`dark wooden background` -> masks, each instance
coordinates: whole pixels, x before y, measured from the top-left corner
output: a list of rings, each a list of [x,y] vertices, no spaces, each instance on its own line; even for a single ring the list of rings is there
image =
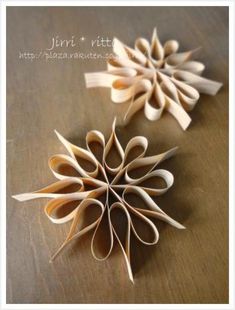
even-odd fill
[[[7,7],[7,303],[228,303],[228,9],[223,7],[99,7],[84,8],[73,7]],[[182,51],[202,46],[198,59],[207,64],[204,76],[223,82],[224,86],[215,98],[203,94],[191,115],[193,120],[188,132],[183,132],[175,120],[166,113],[159,122],[148,122],[141,111],[126,128],[118,127],[117,133],[124,146],[133,135],[145,135],[150,141],[149,154],[155,154],[177,145],[181,148],[178,155],[163,165],[175,175],[175,183],[172,189],[157,201],[164,210],[187,227],[186,231],[179,231],[167,225],[160,225],[160,241],[156,246],[144,247],[134,240],[132,248],[135,286],[129,281],[119,249],[105,262],[96,262],[90,254],[90,235],[73,244],[53,264],[49,264],[49,257],[63,240],[68,229],[67,225],[53,225],[45,216],[43,210],[44,201],[35,201],[20,203],[12,199],[10,195],[35,190],[54,181],[47,165],[48,156],[65,151],[58,141],[53,131],[55,128],[70,140],[84,147],[85,132],[96,128],[108,137],[113,119],[117,114],[119,122],[126,108],[126,104],[116,105],[111,102],[109,89],[85,89],[84,73],[106,68],[105,60],[47,60],[39,59],[34,61],[19,59],[19,52],[38,52],[49,47],[51,38],[57,35],[63,39],[86,37],[80,48],[56,49],[69,52],[97,52],[103,54],[111,50],[102,47],[91,48],[91,40],[100,37],[117,37],[131,46],[139,35],[150,39],[154,25],[158,27],[159,35],[163,42],[168,39],[180,40]]]

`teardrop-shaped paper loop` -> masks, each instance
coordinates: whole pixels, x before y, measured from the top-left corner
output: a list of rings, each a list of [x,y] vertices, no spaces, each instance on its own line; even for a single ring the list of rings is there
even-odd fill
[[[129,212],[130,210],[131,214],[131,218],[132,218],[131,222],[131,226],[133,233],[138,240],[142,243],[146,245],[153,245],[157,243],[159,239],[159,233],[154,223],[149,219],[141,213],[138,210],[138,209],[132,206],[125,201],[125,204]],[[137,218],[141,224],[142,226],[146,226],[147,228],[151,230],[152,235],[151,242],[150,240],[146,240],[145,236],[143,236],[141,232],[137,231],[137,230],[133,221],[134,218]],[[129,187],[130,189],[133,187]]]
[[[176,70],[174,70],[174,72],[177,72],[177,70],[181,70],[186,71],[199,75],[204,71],[205,67],[206,66],[202,63],[197,61],[187,61],[183,63],[179,65],[178,65]]]
[[[82,200],[74,200],[74,198],[70,198],[62,197],[60,198],[56,198],[51,200],[46,204],[45,209],[44,208],[45,213],[50,220],[52,222],[56,224],[63,224],[68,222],[74,219],[75,216],[78,208]],[[55,214],[57,210],[62,210],[60,209],[64,209],[66,215],[54,217],[53,214]],[[75,204],[75,206],[71,211],[68,206],[71,203]],[[68,211],[65,209],[69,209]]]
[[[179,44],[178,41],[174,40],[169,40],[165,42],[164,47],[164,56],[167,56],[173,54],[177,52],[179,48]]]
[[[133,137],[128,143],[125,149],[124,156],[124,160],[125,166],[135,159],[144,157],[145,154],[147,150],[148,146],[148,141],[145,137],[141,136],[135,136],[137,137]],[[141,147],[141,152],[132,160],[128,162],[127,161],[128,157],[132,152],[135,147]]]
[[[155,27],[152,35],[151,48],[151,55],[154,60],[156,59],[156,61],[161,60],[164,58],[164,49],[158,37],[157,33],[157,29]]]
[[[178,53],[175,53],[168,56],[165,60],[165,67],[173,67],[175,68],[182,64],[186,62],[191,58],[193,54],[197,52],[200,48],[198,48],[190,51]]]
[[[71,224],[70,230],[64,242],[54,254],[51,258],[52,262],[70,241],[74,239],[80,237],[91,230],[96,227],[102,216],[104,211],[104,207],[102,203],[96,199],[88,198],[84,200],[80,203],[80,204],[76,210],[75,217],[74,215],[72,226]],[[94,205],[98,206],[100,209],[100,213],[99,217],[90,224],[81,229],[77,231],[77,227],[82,215],[86,208],[90,208],[94,206]]]
[[[135,42],[135,50],[145,57],[144,59],[143,57],[143,65],[145,66],[149,57],[151,57],[151,47],[149,42],[144,38],[138,38]]]
[[[102,214],[102,216],[97,224],[96,228],[93,235],[91,243],[91,251],[93,256],[96,260],[103,261],[107,259],[110,255],[112,251],[113,247],[113,232],[110,217],[110,209],[108,204],[109,196],[107,191],[107,193],[105,207],[106,212]],[[96,249],[97,247],[95,246],[98,241],[100,230],[104,229],[102,226],[103,222],[107,221],[105,222],[107,222],[106,231],[105,230],[106,240],[102,240],[106,242],[105,247],[106,248],[102,249],[102,253],[97,251]],[[106,218],[104,217],[107,216]]]
[[[144,189],[134,186],[129,186],[124,190],[123,195],[123,200],[124,200],[126,204],[130,206],[130,204],[126,201],[128,194],[134,194],[140,198],[144,203],[146,205],[146,209],[141,208],[132,206],[132,208],[133,208],[139,212],[147,216],[154,217],[164,221],[173,226],[179,229],[185,229],[185,227],[173,219],[164,212],[154,201]]]
[[[131,48],[125,45],[119,40],[116,38],[114,38],[113,41],[113,52],[117,55],[118,61],[126,61],[131,62],[132,66],[137,69],[141,67],[138,66],[138,63],[144,65],[146,62],[146,56],[137,50]],[[136,65],[137,63],[137,67]]]
[[[95,130],[87,132],[86,141],[87,148],[90,153],[92,153],[91,146],[92,143],[98,143],[102,149],[101,160],[94,155],[99,162],[103,165],[104,159],[105,140],[104,135],[100,132]]]
[[[187,112],[192,110],[195,106],[200,97],[199,93],[204,93],[210,95],[215,95],[223,84],[204,78],[200,77],[205,68],[204,64],[190,59],[197,53],[200,48],[184,52],[178,52],[179,44],[176,40],[169,40],[162,44],[158,37],[156,27],[153,32],[151,43],[144,38],[136,39],[134,49],[129,47],[116,38],[113,41],[113,47],[114,57],[108,60],[107,67],[107,71],[103,72],[85,73],[86,87],[109,87],[111,90],[111,100],[116,103],[120,103],[129,101],[129,105],[123,119],[123,124],[127,125],[135,114],[140,110],[144,108],[144,113],[147,119],[154,121],[159,119],[162,115],[164,110],[168,111],[178,122],[184,131],[186,130],[191,122],[191,119]],[[172,93],[173,86],[176,88]]]
[[[59,139],[69,152],[71,157],[77,162],[77,169],[81,175],[86,177],[88,176],[92,177],[96,177],[98,173],[98,164],[96,159],[94,155],[90,152],[73,144],[68,141],[61,135],[56,131],[55,131],[57,136]]]
[[[128,211],[126,209],[124,205],[119,202],[115,202],[110,208],[110,213],[111,213],[117,208],[119,208],[124,214],[127,220],[127,227],[123,229],[126,229],[126,233],[125,244],[123,244],[116,230],[115,229],[114,225],[112,225],[112,217],[110,217],[111,224],[112,226],[113,232],[119,244],[123,254],[126,264],[128,272],[129,277],[132,282],[134,282],[133,277],[131,266],[130,255],[130,238],[131,218]]]
[[[124,156],[124,152],[120,143],[116,135],[115,130],[116,119],[115,119],[112,126],[112,132],[108,141],[105,147],[104,154],[104,163],[105,167],[109,173],[113,175],[119,172],[121,169],[123,165]],[[107,162],[107,158],[112,147],[116,147],[115,148],[120,158],[120,163],[119,165],[115,167],[111,167]]]
[[[210,95],[216,95],[216,94],[222,86],[224,84],[215,81],[204,78],[190,72],[178,70],[173,75],[174,78],[192,86],[193,87],[198,90],[198,92]]]
[[[144,79],[145,80],[140,80],[139,82],[135,84],[134,89],[132,95],[133,95],[131,104],[130,104],[128,109],[124,117],[124,120],[125,124],[128,124],[131,119],[139,110],[143,108],[146,102],[148,101],[152,94],[153,88],[152,84],[148,80]],[[136,99],[135,98],[136,94],[137,95],[141,93],[144,93],[141,95]]]
[[[148,167],[147,172],[145,172],[146,177],[153,169],[157,167],[160,163],[169,158],[175,154],[178,148],[176,147],[175,147],[164,153],[152,156],[145,157],[143,158],[139,158],[130,163],[127,167],[125,173],[125,178],[126,182],[131,183],[133,183],[139,180],[139,178],[134,178],[130,176],[130,172],[133,170],[144,167]]]
[[[171,97],[166,96],[166,109],[178,122],[184,131],[185,130],[186,130],[190,124],[191,123],[191,119],[187,112],[184,110],[182,106],[181,106],[176,102],[170,98]]]
[[[135,69],[137,74],[137,72],[142,70],[143,69],[142,64],[143,66],[143,62],[146,62],[146,56],[142,54],[138,51],[134,51],[133,49],[125,47],[124,46],[118,39],[114,39],[113,50],[116,56],[109,58],[107,65],[108,70],[110,71],[123,68],[128,68]],[[125,50],[123,55],[123,50]]]
[[[138,185],[141,188],[145,190],[149,195],[161,195],[165,193],[173,184],[174,182],[174,178],[172,174],[168,171],[163,169],[157,169],[159,170],[155,170],[144,176],[138,179],[137,179],[130,184],[134,185]],[[155,179],[153,178],[158,178],[163,180],[165,182],[165,186],[161,188],[156,188],[146,187],[142,185],[143,182],[148,180]]]
[[[141,136],[136,136],[129,141],[125,149],[123,161],[122,169],[117,173],[115,177],[112,181],[111,184],[114,185],[118,182],[125,172],[128,166],[137,159],[140,158],[144,157],[145,154],[148,146],[148,141],[145,137]],[[140,153],[134,154],[134,156],[131,156],[131,154],[136,147],[137,149],[137,147],[141,148],[141,149]]]
[[[42,198],[59,198],[65,196],[73,196],[73,198],[76,194],[78,198],[79,195],[81,195],[81,199],[84,198],[84,187],[83,182],[81,179],[77,178],[68,178],[61,180],[43,188],[39,190],[29,193],[20,194],[12,196],[14,198],[18,200],[19,201],[25,201],[33,199]]]
[[[114,103],[121,103],[127,101],[131,99],[137,91],[136,88],[140,87],[138,82],[139,78],[134,77],[136,78],[129,77],[131,78],[125,78],[119,79],[113,82],[111,90],[111,97]]]
[[[51,156],[48,162],[49,167],[56,178],[62,180],[68,177],[81,177],[86,176],[86,175],[82,169],[81,169],[76,160],[71,157],[67,155],[62,154],[59,154]]]
[[[175,86],[177,90],[179,100],[181,104],[186,111],[191,111],[194,107],[200,96],[198,91],[192,87],[181,82],[176,80],[172,79],[172,81]]]
[[[155,100],[155,106],[154,106],[147,100],[145,103],[144,109],[145,115],[149,120],[154,121],[160,118],[164,110],[166,101],[165,96],[159,84],[160,83],[155,83],[153,90],[152,96]]]

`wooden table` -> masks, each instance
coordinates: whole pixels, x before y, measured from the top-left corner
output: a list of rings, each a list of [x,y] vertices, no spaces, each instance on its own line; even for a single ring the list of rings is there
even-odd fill
[[[223,7],[129,7],[101,8],[57,7],[8,7],[7,12],[7,303],[228,303],[228,9]],[[90,254],[90,235],[71,245],[52,265],[48,262],[50,256],[64,239],[69,225],[53,225],[43,213],[44,201],[38,200],[20,203],[11,198],[13,194],[35,190],[55,181],[46,164],[51,155],[66,152],[53,132],[55,128],[67,138],[81,146],[85,146],[84,139],[88,130],[97,129],[109,136],[113,119],[117,114],[119,123],[127,104],[116,105],[111,102],[109,89],[85,89],[84,73],[106,69],[105,59],[62,59],[38,60],[20,59],[19,53],[42,52],[50,46],[52,37],[57,36],[62,39],[81,39],[78,47],[56,48],[59,52],[94,52],[103,54],[110,52],[110,48],[91,46],[91,40],[115,36],[132,47],[137,36],[150,38],[154,25],[158,27],[160,38],[164,41],[170,38],[180,40],[182,51],[202,46],[198,59],[206,64],[205,76],[225,83],[220,92],[214,97],[202,95],[196,107],[191,114],[193,121],[187,132],[183,132],[176,121],[167,113],[157,122],[148,122],[141,110],[126,128],[120,126],[117,130],[119,139],[124,146],[130,138],[136,135],[144,135],[150,140],[149,154],[156,154],[178,145],[180,149],[178,155],[162,165],[175,175],[175,184],[169,192],[157,200],[161,208],[186,226],[188,230],[180,231],[168,225],[159,224],[160,240],[156,246],[142,246],[132,238],[132,258],[135,277],[135,286],[129,281],[120,251],[116,248],[113,255],[105,262],[96,262]]]

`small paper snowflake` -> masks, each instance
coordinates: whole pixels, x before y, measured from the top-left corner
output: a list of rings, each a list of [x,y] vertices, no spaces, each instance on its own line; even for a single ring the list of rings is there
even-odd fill
[[[194,54],[199,49],[178,53],[179,43],[175,40],[166,41],[163,46],[158,37],[156,27],[153,32],[151,43],[147,40],[143,38],[138,38],[135,43],[135,48],[133,49],[125,45],[116,38],[113,41],[113,51],[115,56],[108,60],[108,70],[103,72],[85,73],[86,87],[111,87],[111,100],[116,103],[121,103],[126,101],[130,102],[128,109],[124,117],[125,124],[129,122],[133,115],[143,107],[146,118],[152,121],[157,120],[161,117],[163,111],[166,110],[174,116],[184,130],[189,126],[191,119],[187,112],[191,111],[199,99],[201,93],[212,95],[216,94],[223,84],[204,78],[200,76],[205,67],[201,62],[190,60]]]

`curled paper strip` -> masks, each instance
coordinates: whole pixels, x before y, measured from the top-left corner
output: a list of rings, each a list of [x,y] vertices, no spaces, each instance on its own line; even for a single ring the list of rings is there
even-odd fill
[[[130,105],[124,117],[125,124],[127,124],[136,112],[143,108],[146,118],[152,121],[159,119],[165,110],[172,114],[176,119],[185,131],[189,125],[191,121],[188,112],[192,110],[199,99],[201,93],[215,95],[221,87],[221,83],[204,78],[200,76],[205,68],[204,64],[200,62],[190,60],[198,49],[178,53],[179,43],[175,40],[166,41],[163,46],[158,37],[156,28],[154,28],[151,43],[142,37],[136,40],[134,49],[127,46],[116,38],[113,41],[113,51],[115,56],[108,60],[108,64],[107,71],[90,73],[85,74],[86,85],[88,88],[95,87],[111,87],[111,100],[116,103],[120,103],[130,100]]]
[[[148,145],[147,139],[141,135],[130,139],[124,151],[115,132],[115,121],[114,121],[111,134],[107,142],[101,132],[94,130],[87,133],[86,140],[86,149],[76,146],[68,141],[56,131],[56,135],[68,151],[69,155],[60,154],[52,156],[49,160],[49,166],[58,181],[48,186],[34,192],[17,195],[12,197],[20,201],[25,201],[38,198],[51,198],[44,208],[45,213],[49,220],[56,224],[63,224],[71,221],[70,229],[65,240],[50,260],[54,260],[70,241],[83,235],[93,229],[93,234],[91,242],[91,252],[96,260],[106,260],[112,251],[115,237],[122,251],[126,264],[130,280],[133,281],[130,257],[131,232],[141,243],[148,245],[157,244],[159,237],[159,233],[151,218],[157,218],[179,229],[185,228],[165,213],[155,202],[151,197],[164,194],[173,184],[175,178],[169,171],[162,169],[156,169],[159,164],[176,153],[177,147],[161,154],[152,156],[145,156]],[[151,233],[151,239],[147,238],[136,226],[136,220],[141,221],[141,228],[147,228]],[[88,218],[88,223],[84,225],[83,219],[84,215],[92,211],[96,213]],[[125,225],[122,221],[117,224],[116,212],[120,213],[125,219]],[[165,185],[147,185],[146,182],[153,182],[160,179]],[[99,244],[107,243],[106,249],[100,255]],[[129,199],[133,195],[139,202],[135,205]],[[104,238],[109,240],[102,239],[102,228],[105,224],[106,233]],[[114,152],[120,161],[113,163]],[[124,238],[119,234],[125,232]],[[117,225],[121,225],[119,230]],[[57,212],[63,210],[64,212]]]

